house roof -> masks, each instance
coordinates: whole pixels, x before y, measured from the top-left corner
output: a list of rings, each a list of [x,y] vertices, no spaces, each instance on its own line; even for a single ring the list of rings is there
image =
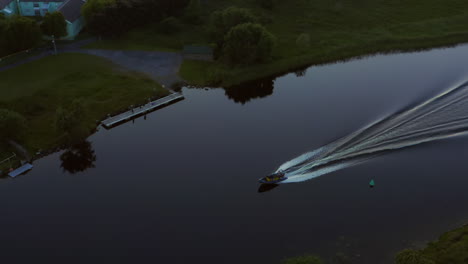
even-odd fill
[[[0,0],[0,10],[5,8],[8,4],[9,4],[14,0]]]
[[[59,11],[63,14],[66,20],[72,23],[78,19],[81,15],[81,8],[85,2],[84,0],[68,0],[57,10]]]

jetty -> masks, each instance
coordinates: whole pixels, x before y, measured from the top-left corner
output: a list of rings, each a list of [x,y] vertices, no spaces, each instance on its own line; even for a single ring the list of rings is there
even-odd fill
[[[104,128],[109,129],[118,125],[124,123],[133,119],[139,116],[144,115],[155,110],[173,103],[184,99],[184,96],[180,93],[173,93],[165,97],[150,102],[146,104],[132,109],[123,113],[108,118],[101,122]]]
[[[15,170],[11,171],[8,175],[13,178],[14,178],[24,173],[25,173],[33,168],[33,165],[29,163],[27,163],[23,165]]]

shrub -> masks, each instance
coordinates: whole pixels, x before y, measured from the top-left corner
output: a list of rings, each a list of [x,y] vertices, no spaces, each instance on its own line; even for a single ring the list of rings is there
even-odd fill
[[[275,40],[274,36],[270,33],[261,25],[252,23],[247,23],[238,25],[232,28],[226,36],[224,40],[225,44],[223,51],[223,56],[227,59],[230,64],[250,64],[267,61],[271,56]]]

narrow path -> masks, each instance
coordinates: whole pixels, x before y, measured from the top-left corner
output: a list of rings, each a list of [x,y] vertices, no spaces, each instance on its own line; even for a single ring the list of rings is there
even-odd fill
[[[182,80],[178,75],[178,71],[183,59],[181,55],[182,54],[170,52],[146,51],[116,50],[80,49],[85,45],[92,43],[96,39],[87,39],[58,47],[58,53],[80,53],[98,56],[105,58],[129,70],[145,73],[159,83],[169,88],[174,84]],[[53,50],[46,50],[41,53],[24,59],[7,66],[0,67],[0,72],[34,61],[53,55]]]

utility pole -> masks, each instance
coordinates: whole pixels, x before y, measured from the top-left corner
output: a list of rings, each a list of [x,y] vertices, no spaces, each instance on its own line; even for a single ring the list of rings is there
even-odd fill
[[[56,46],[55,39],[54,35],[52,35],[52,41],[54,49],[54,54],[57,55],[57,50]]]

